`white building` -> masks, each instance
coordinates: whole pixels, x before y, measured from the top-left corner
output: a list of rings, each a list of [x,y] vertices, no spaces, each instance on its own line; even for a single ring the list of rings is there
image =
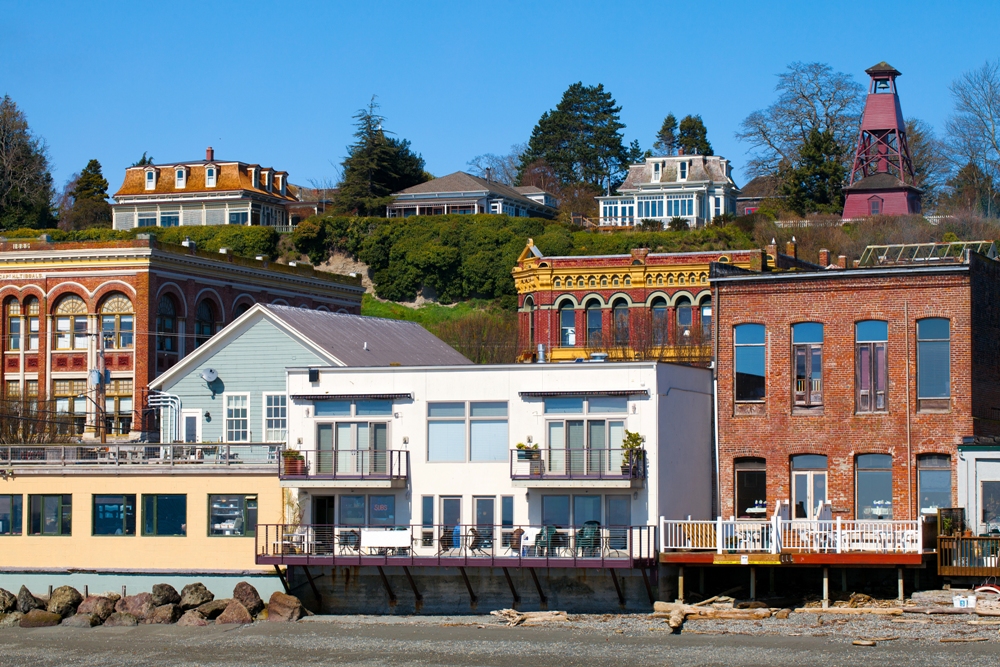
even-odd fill
[[[670,220],[677,217],[684,219],[691,228],[703,226],[714,218],[723,214],[736,212],[736,198],[739,191],[731,175],[732,168],[728,160],[719,156],[683,155],[650,157],[641,164],[631,165],[626,179],[618,189],[618,195],[597,197],[601,226],[625,226],[638,225],[644,220],[653,220],[665,227]]]
[[[329,558],[312,563],[336,565],[378,554],[410,559],[411,564],[448,564],[448,557],[517,567],[533,557],[573,558],[575,568],[582,557],[606,564],[615,558],[652,560],[655,555],[655,527],[660,516],[710,518],[712,497],[711,375],[708,369],[651,362],[373,368],[297,368],[288,370],[288,447],[299,452],[286,454],[281,467],[281,485],[296,490],[304,531],[289,539],[288,528],[261,526],[262,543],[279,553],[258,554],[258,562],[285,561],[282,544],[295,539],[294,552]],[[627,430],[639,434],[643,440],[638,456],[623,450]]]
[[[393,194],[393,200],[386,210],[387,217],[409,217],[415,215],[478,214],[501,214],[513,217],[535,217],[551,219],[557,216],[558,201],[552,194],[534,186],[508,186],[502,183],[459,171],[416,185]]]

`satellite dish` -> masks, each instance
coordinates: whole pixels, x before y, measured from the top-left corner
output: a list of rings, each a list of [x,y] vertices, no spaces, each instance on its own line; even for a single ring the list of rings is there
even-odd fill
[[[218,379],[218,373],[215,369],[207,368],[201,372],[200,377],[207,383],[211,383]]]

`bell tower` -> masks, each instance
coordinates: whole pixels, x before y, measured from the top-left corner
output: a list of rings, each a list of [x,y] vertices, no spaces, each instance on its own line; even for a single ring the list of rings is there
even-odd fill
[[[916,187],[912,162],[906,136],[905,125],[897,92],[896,80],[902,73],[883,61],[865,71],[871,78],[862,118],[860,131],[848,185],[845,189],[846,197],[843,218],[847,219],[878,215],[903,215],[920,213],[920,190]]]

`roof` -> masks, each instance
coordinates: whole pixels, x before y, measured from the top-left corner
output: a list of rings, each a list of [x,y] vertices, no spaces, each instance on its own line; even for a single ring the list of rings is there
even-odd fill
[[[886,172],[882,172],[869,176],[865,177],[849,186],[844,190],[864,191],[889,190],[905,189],[919,192],[920,190],[914,186],[906,184],[895,176]]]
[[[653,184],[653,163],[660,161],[664,162],[659,184],[667,184],[693,182],[712,181],[718,183],[732,183],[723,164],[724,158],[720,156],[686,155],[646,159],[645,163],[630,165],[628,174],[618,191],[637,190],[641,184]],[[688,173],[685,181],[678,181],[678,164],[682,159],[689,163]]]
[[[539,202],[529,199],[516,189],[496,181],[492,181],[460,171],[412,186],[394,194],[397,196],[404,195],[463,192],[489,192],[510,199],[516,200],[535,208],[542,206]],[[537,188],[531,191],[545,192]]]
[[[871,76],[877,74],[887,74],[895,76],[901,76],[901,73],[885,61],[881,61],[864,71]]]
[[[551,194],[542,189],[535,186],[515,186],[513,189],[519,193],[524,194]]]
[[[287,179],[287,172],[240,162],[214,160],[210,162],[202,160],[170,164],[127,167],[124,182],[113,197],[151,195],[213,193],[240,190],[286,201],[297,201],[286,185],[289,194],[283,195],[276,183],[270,192],[266,189],[260,174],[265,171],[270,171],[272,175],[283,174]],[[208,164],[214,165],[218,170],[216,186],[210,188],[206,186],[205,169]],[[184,188],[176,188],[173,170],[177,167],[186,167],[188,171]],[[145,188],[145,172],[151,168],[158,172],[155,189],[150,190]],[[258,183],[255,188],[250,171],[251,166],[258,169]]]
[[[781,180],[778,176],[772,175],[762,175],[754,178],[744,185],[740,190],[740,195],[737,199],[760,199],[780,197],[780,193]]]

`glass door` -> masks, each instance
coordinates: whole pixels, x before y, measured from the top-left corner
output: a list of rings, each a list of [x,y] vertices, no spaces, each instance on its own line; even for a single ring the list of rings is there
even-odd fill
[[[454,549],[459,549],[462,545],[461,518],[461,498],[441,498],[441,505],[442,531],[440,539],[440,549],[442,552]]]
[[[385,474],[388,468],[387,435],[387,423],[372,423],[370,426],[372,459],[370,472],[377,474]]]
[[[816,519],[818,509],[821,503],[826,502],[827,475],[826,471],[795,471],[793,475],[793,494],[792,503],[794,510],[794,519]]]
[[[607,496],[606,503],[606,519],[605,524],[608,528],[608,545],[611,550],[626,550],[628,527],[631,523],[630,508],[630,496],[615,496]]]
[[[567,454],[569,458],[568,472],[573,473],[582,474],[585,470],[586,442],[584,424],[582,420],[578,421],[575,420],[566,422],[567,437]]]
[[[475,525],[481,548],[487,549],[492,547],[494,527],[495,523],[495,498],[475,498]]]
[[[588,440],[587,473],[599,474],[605,470],[605,467],[607,455],[606,428],[604,420],[596,420],[588,422],[589,437]]]
[[[343,475],[348,475],[357,474],[358,470],[357,455],[355,443],[352,437],[352,423],[336,423],[336,471]]]
[[[316,472],[328,474],[334,472],[333,467],[333,449],[334,425],[330,424],[319,424],[317,434],[317,449]]]

